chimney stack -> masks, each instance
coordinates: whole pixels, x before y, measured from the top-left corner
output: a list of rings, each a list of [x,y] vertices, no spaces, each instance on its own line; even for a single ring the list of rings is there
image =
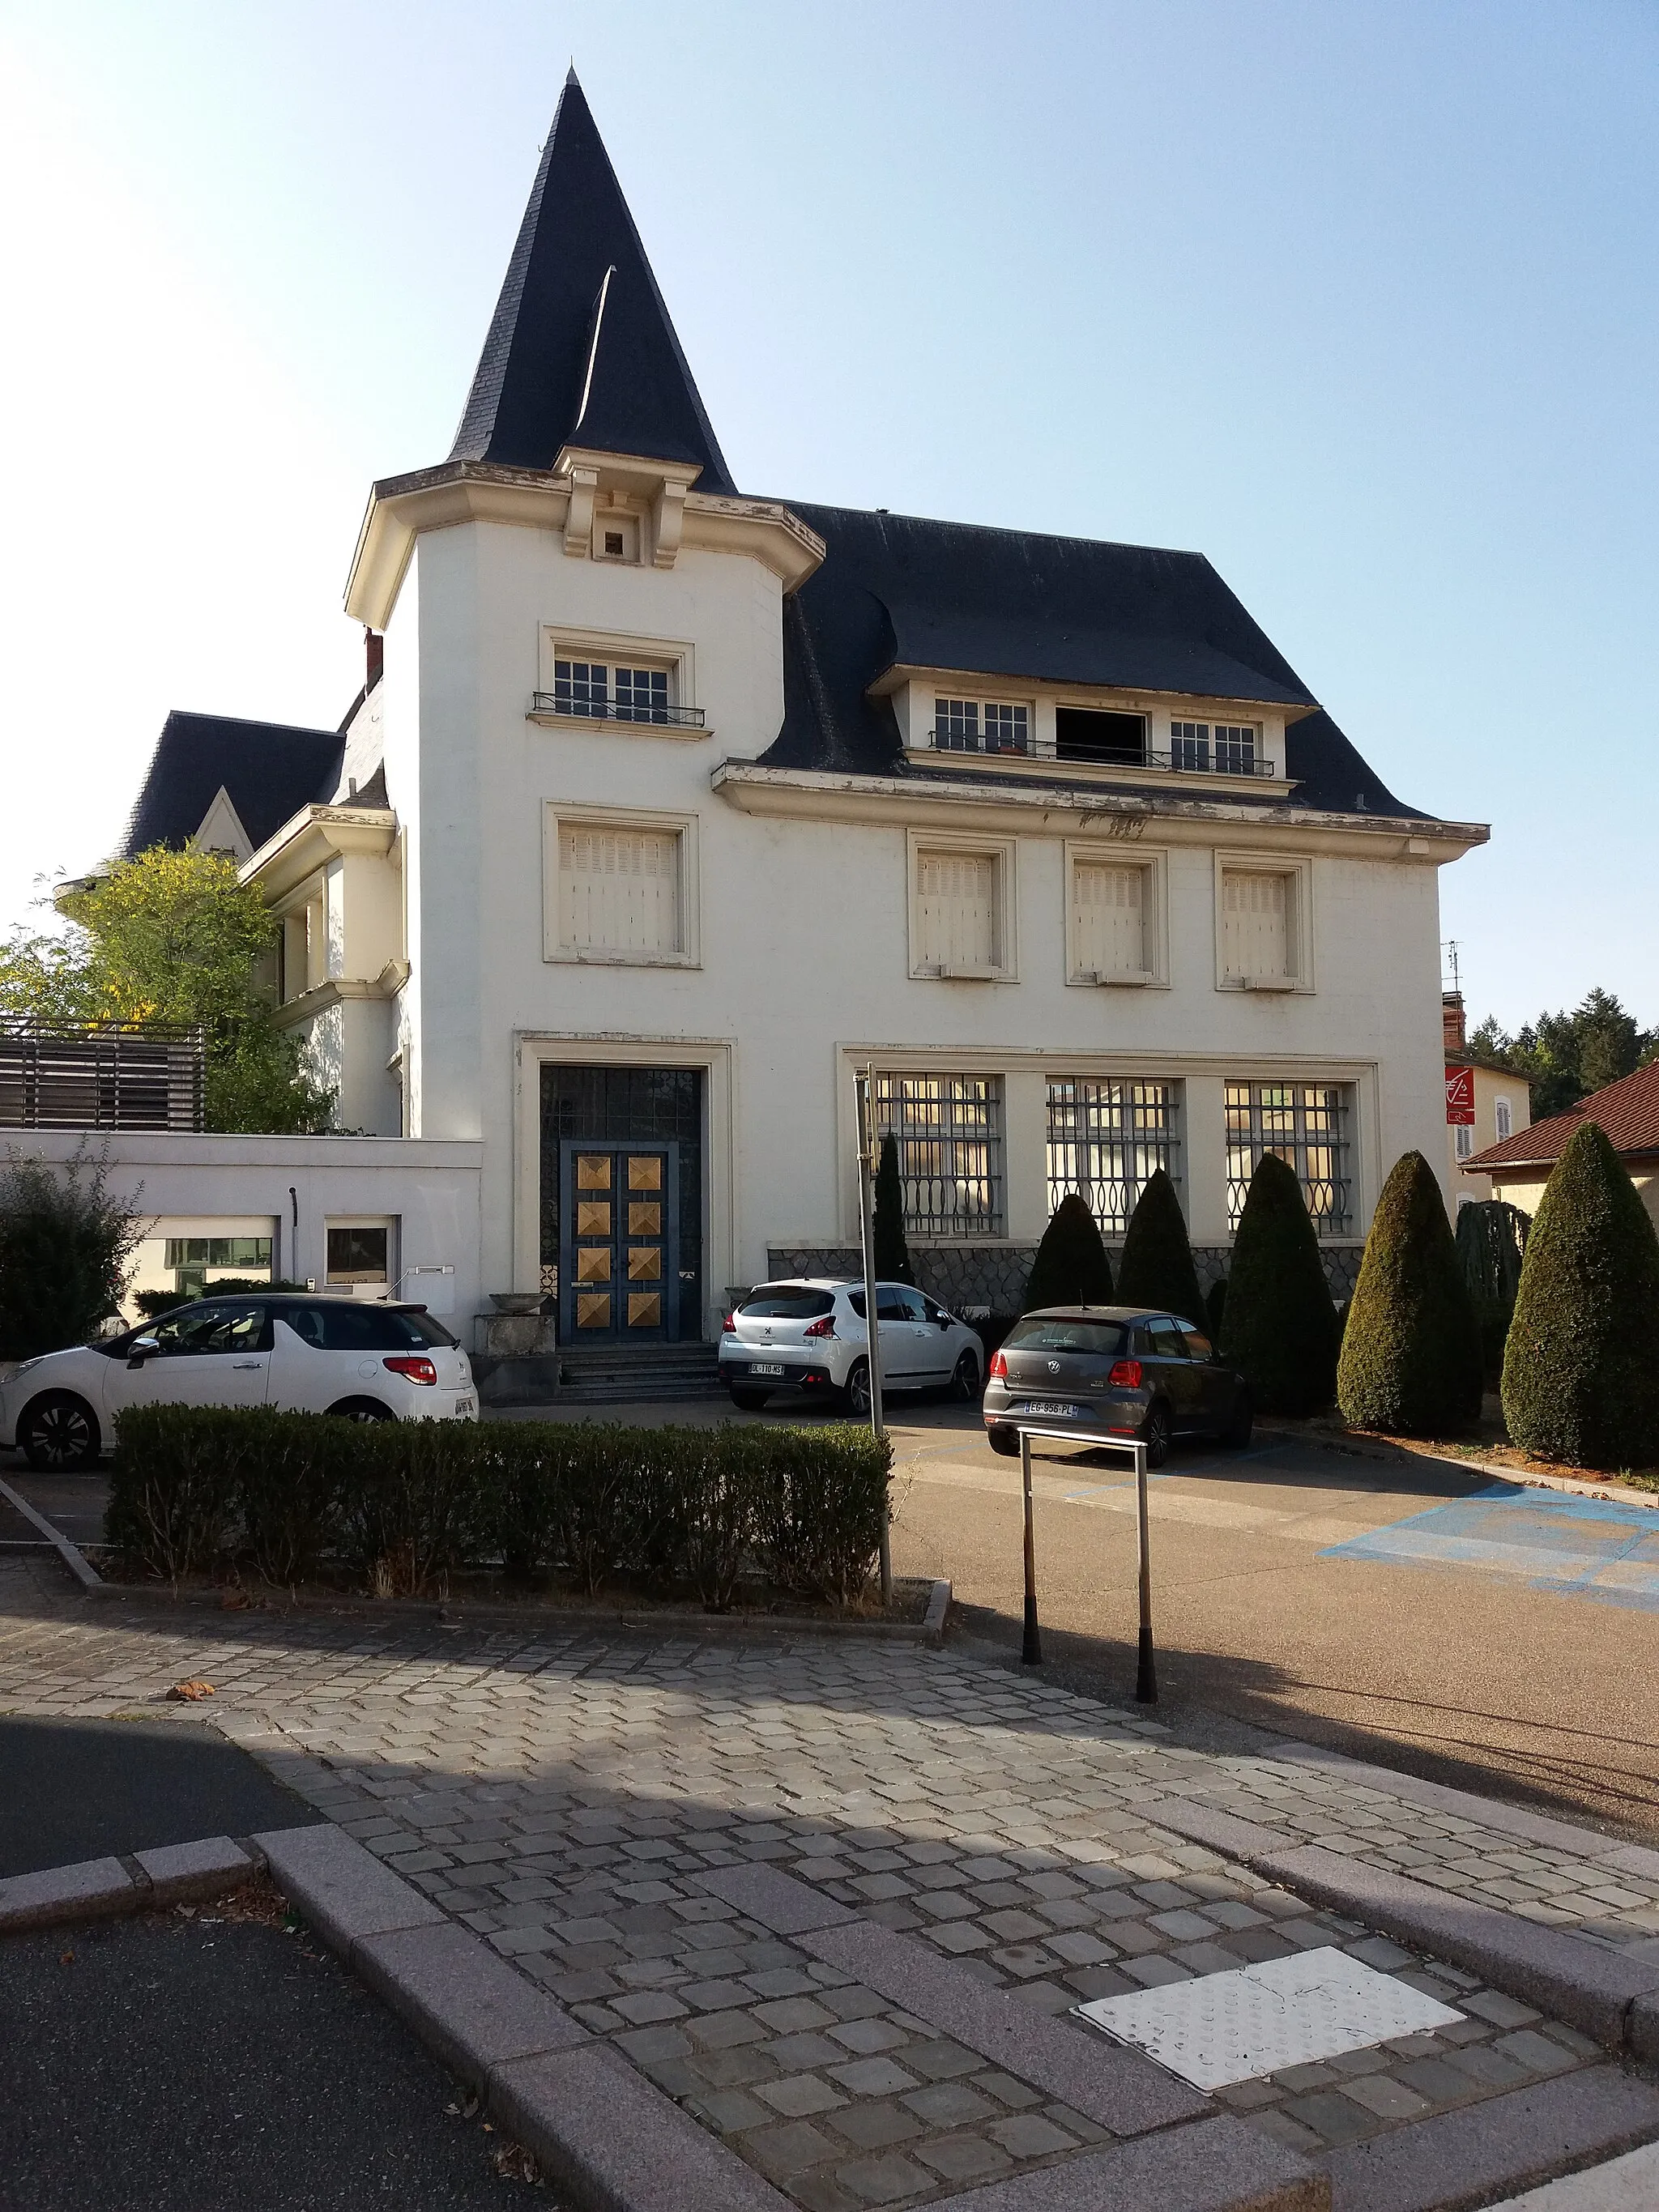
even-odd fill
[[[1467,1050],[1465,1008],[1462,991],[1443,992],[1443,1050],[1448,1054],[1462,1054]]]
[[[370,629],[365,630],[366,666],[366,691],[372,691],[381,680],[384,663],[384,636]]]

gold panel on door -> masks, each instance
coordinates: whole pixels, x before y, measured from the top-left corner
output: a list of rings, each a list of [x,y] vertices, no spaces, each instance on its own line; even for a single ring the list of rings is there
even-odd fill
[[[610,1191],[612,1181],[612,1164],[610,1155],[579,1155],[576,1158],[576,1188],[578,1191]]]
[[[608,1292],[577,1292],[576,1302],[577,1328],[607,1329],[611,1327],[611,1300]]]
[[[661,1302],[659,1294],[631,1292],[628,1296],[628,1323],[630,1328],[654,1328],[661,1325]]]
[[[629,1155],[628,1161],[628,1187],[630,1191],[657,1191],[662,1188],[663,1159],[659,1154]]]
[[[611,1279],[611,1255],[608,1246],[578,1247],[576,1253],[576,1280],[580,1283],[609,1283]]]
[[[662,1234],[661,1209],[660,1202],[630,1200],[628,1206],[628,1232],[630,1237],[658,1237]]]
[[[655,1246],[629,1247],[628,1254],[628,1277],[630,1281],[659,1281],[662,1275],[662,1254],[660,1247]]]
[[[579,1200],[577,1206],[576,1234],[578,1237],[609,1237],[611,1233],[611,1206],[608,1200]]]

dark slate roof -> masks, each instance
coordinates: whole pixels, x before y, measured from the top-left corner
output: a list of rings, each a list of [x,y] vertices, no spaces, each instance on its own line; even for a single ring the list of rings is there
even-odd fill
[[[866,696],[870,684],[894,665],[941,668],[1002,678],[1243,700],[1304,710],[1317,705],[1308,690],[1202,555],[1003,530],[788,501],[789,507],[826,542],[824,562],[785,607],[785,721],[764,759],[768,765],[927,774],[904,761],[895,712],[887,699]],[[1298,782],[1297,805],[1430,819],[1394,798],[1328,714],[1319,708],[1291,725],[1284,770]]]
[[[566,443],[699,465],[698,489],[728,495],[735,489],[626,203],[573,69],[562,94],[450,458],[548,470]]]
[[[308,804],[328,802],[337,784],[343,748],[343,733],[175,710],[168,714],[128,825],[121,855],[128,858],[157,843],[179,849],[196,833],[222,786],[227,792],[256,850],[298,811]]]

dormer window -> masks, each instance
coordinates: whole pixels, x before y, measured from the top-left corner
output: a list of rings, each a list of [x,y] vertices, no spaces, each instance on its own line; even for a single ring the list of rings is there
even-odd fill
[[[1030,753],[1030,712],[1027,703],[935,697],[933,741],[938,750],[1021,754]]]
[[[1171,765],[1174,769],[1249,775],[1258,773],[1258,732],[1254,726],[1210,724],[1200,721],[1174,720],[1171,725]]]
[[[1146,720],[1140,714],[1061,706],[1056,709],[1056,756],[1062,761],[1091,762],[1137,766],[1146,763]]]

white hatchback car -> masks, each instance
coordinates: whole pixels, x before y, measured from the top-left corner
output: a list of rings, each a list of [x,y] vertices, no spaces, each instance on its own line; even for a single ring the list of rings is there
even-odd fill
[[[118,1336],[27,1360],[0,1390],[0,1444],[15,1445],[38,1469],[91,1465],[112,1437],[115,1416],[133,1405],[257,1406],[332,1413],[359,1420],[477,1419],[477,1398],[467,1356],[444,1327],[421,1307],[308,1295],[276,1294],[210,1298],[182,1307]]]
[[[842,1402],[857,1419],[868,1418],[870,1398],[866,1298],[862,1282],[835,1279],[811,1279],[768,1283],[751,1291],[725,1320],[719,1347],[719,1372],[736,1406],[757,1410],[779,1390],[799,1391],[805,1398]],[[878,1338],[884,1390],[902,1391],[946,1386],[960,1402],[977,1402],[983,1382],[983,1346],[976,1332],[918,1290],[904,1284],[878,1283],[877,1287]]]

